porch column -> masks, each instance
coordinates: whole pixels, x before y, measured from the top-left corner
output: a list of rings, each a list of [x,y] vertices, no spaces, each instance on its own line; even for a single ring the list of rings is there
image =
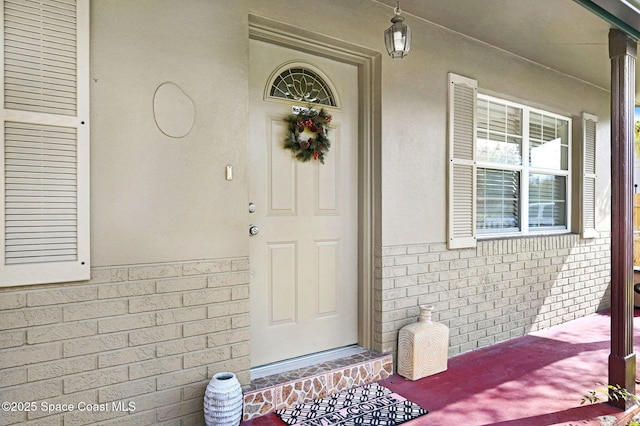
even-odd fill
[[[611,29],[609,33],[609,51],[611,62],[611,219],[611,352],[609,358],[609,385],[618,385],[635,394],[636,359],[633,350],[633,150],[634,128],[635,86],[635,63],[637,55],[637,41],[618,29]],[[626,409],[632,406],[632,401],[613,401],[609,403],[621,409]]]

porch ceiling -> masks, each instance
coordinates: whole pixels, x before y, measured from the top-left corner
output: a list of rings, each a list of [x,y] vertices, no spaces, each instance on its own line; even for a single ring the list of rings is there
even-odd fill
[[[610,90],[610,63],[608,53],[608,33],[611,25],[573,0],[401,0],[400,4],[403,14],[423,19],[492,45],[560,72],[580,79],[606,90]],[[640,80],[636,72],[636,104],[640,99]],[[396,6],[395,0],[378,0],[392,8]]]

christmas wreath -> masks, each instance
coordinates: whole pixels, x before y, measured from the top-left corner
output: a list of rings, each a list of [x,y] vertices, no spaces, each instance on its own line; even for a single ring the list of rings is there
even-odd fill
[[[307,108],[302,110],[296,114],[289,115],[284,119],[288,124],[288,135],[285,141],[284,147],[291,150],[293,155],[299,160],[305,162],[311,159],[318,160],[324,165],[324,157],[331,145],[327,135],[328,130],[332,117],[322,108],[318,111],[311,108]]]

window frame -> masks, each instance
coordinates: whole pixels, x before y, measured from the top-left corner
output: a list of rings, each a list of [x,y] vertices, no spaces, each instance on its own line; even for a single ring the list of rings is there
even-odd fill
[[[478,248],[476,230],[476,165],[475,159],[477,118],[476,110],[478,81],[449,71],[447,75],[448,85],[448,92],[446,116],[447,122],[447,133],[446,137],[448,165],[447,176],[447,246],[448,250],[472,248]],[[569,228],[565,233],[581,233],[581,237],[585,239],[597,238],[600,234],[597,228],[598,218],[596,209],[598,193],[598,134],[604,134],[606,129],[599,129],[597,116],[583,111],[580,116],[574,120],[576,127],[571,129],[575,132],[572,136],[576,140],[569,140],[570,147],[575,148],[579,158],[568,158],[575,181],[572,185],[572,191],[578,191],[578,205],[574,204],[569,208],[577,208],[579,229]],[[537,237],[547,234],[535,232],[527,235]],[[509,234],[511,238],[521,236]],[[497,238],[492,235],[488,238]]]
[[[483,240],[504,237],[556,234],[562,234],[571,232],[572,171],[573,167],[572,156],[572,119],[566,116],[530,106],[525,104],[508,100],[484,93],[478,92],[476,96],[476,104],[478,100],[493,102],[522,110],[522,126],[521,165],[515,165],[479,160],[477,150],[475,150],[476,176],[478,168],[498,170],[515,171],[520,172],[519,203],[519,212],[520,226],[517,231],[495,232],[483,230],[477,226],[477,217],[474,225],[477,238]],[[541,168],[530,165],[529,152],[531,144],[530,137],[530,118],[532,113],[540,114],[544,117],[550,117],[567,121],[567,170]],[[561,176],[565,178],[565,213],[566,225],[560,229],[553,227],[529,228],[529,178],[531,174],[539,174],[555,176]],[[478,126],[476,122],[474,145],[478,145]],[[477,188],[474,202],[477,210]],[[476,105],[476,116],[479,110]]]

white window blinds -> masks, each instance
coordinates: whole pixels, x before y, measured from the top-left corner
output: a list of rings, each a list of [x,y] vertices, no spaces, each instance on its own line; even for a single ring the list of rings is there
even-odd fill
[[[2,87],[3,122],[1,175],[4,180],[2,196],[3,204],[1,220],[3,232],[1,280],[0,284],[6,286],[83,280],[89,278],[89,170],[88,81],[89,5],[87,0],[3,0],[3,48],[4,53]]]
[[[593,238],[597,236],[595,213],[596,205],[596,129],[598,117],[594,115],[586,113],[582,113],[582,184],[581,211],[582,215],[581,226],[581,230],[583,238]]]
[[[475,247],[477,243],[475,226],[476,206],[476,167],[475,156],[477,88],[477,81],[454,74],[449,72],[448,137],[448,152],[449,158],[448,181],[448,245],[450,249],[470,247]]]

